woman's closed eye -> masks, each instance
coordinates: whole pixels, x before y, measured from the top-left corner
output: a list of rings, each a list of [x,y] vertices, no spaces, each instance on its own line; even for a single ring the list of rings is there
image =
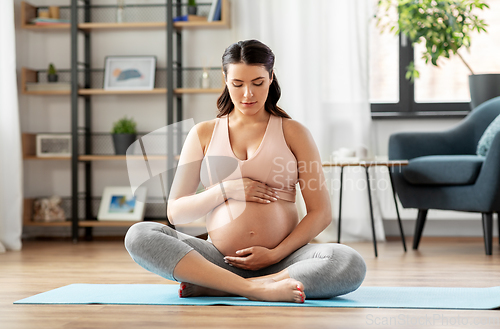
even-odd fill
[[[263,81],[259,83],[254,83],[255,86],[261,86],[263,85]],[[233,83],[233,86],[236,87],[242,87],[243,85],[244,84],[240,84],[238,85]]]

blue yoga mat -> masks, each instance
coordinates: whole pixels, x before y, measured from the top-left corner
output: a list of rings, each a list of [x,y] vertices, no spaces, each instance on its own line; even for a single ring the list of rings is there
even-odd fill
[[[306,300],[304,304],[277,302],[263,302],[251,301],[241,297],[210,297],[178,298],[178,285],[174,284],[73,284],[29,297],[15,302],[14,304],[114,304],[169,305],[194,305],[198,306],[213,305],[301,307],[338,307],[361,308],[406,308],[429,309],[494,309],[500,307],[500,287],[478,288],[406,287],[362,287],[351,293],[330,299],[318,300]]]

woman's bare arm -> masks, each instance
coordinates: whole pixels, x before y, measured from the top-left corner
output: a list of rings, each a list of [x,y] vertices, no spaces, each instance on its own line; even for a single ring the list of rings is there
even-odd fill
[[[321,157],[311,134],[308,129],[301,124],[293,120],[287,120],[283,119],[283,125],[286,139],[298,162],[299,178],[299,183],[306,206],[307,214],[287,238],[286,238],[273,250],[278,261],[287,256],[300,247],[308,243],[327,227],[332,222],[332,212],[329,194],[322,167]]]
[[[207,143],[207,137],[210,138],[213,125],[208,122],[203,122],[194,126],[188,134],[183,146],[169,197],[167,212],[169,220],[172,224],[183,224],[188,223],[203,217],[224,201],[221,189],[217,185],[203,192],[195,194],[200,182],[200,171],[201,165],[204,155],[204,148]]]

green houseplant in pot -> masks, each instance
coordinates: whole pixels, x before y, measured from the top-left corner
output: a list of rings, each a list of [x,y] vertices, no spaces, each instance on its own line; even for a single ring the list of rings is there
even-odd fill
[[[47,71],[47,78],[48,82],[57,82],[58,80],[57,70],[56,69],[53,63],[50,63],[48,68]]]
[[[481,0],[380,0],[378,3],[377,24],[383,31],[388,29],[396,35],[400,33],[409,39],[412,45],[424,42],[426,48],[423,54],[424,61],[438,67],[438,59],[448,58],[452,55],[458,55],[471,73],[469,77],[469,83],[471,95],[471,105],[472,109],[486,100],[500,95],[500,74],[474,74],[473,70],[464,60],[459,51],[469,50],[471,43],[471,35],[475,32],[486,32],[487,24],[476,15],[477,12],[490,7]],[[406,78],[412,80],[419,77],[419,73],[412,61],[407,68]],[[484,93],[490,89],[493,93]],[[397,12],[397,16],[389,14]]]
[[[137,135],[136,126],[136,122],[131,117],[130,119],[125,116],[125,117],[115,122],[111,132],[113,140],[113,144],[115,149],[115,154],[120,155],[125,155],[127,150],[132,143],[136,140]]]
[[[197,5],[196,0],[188,0],[188,5],[187,7],[188,11],[188,15],[196,15],[197,13]]]

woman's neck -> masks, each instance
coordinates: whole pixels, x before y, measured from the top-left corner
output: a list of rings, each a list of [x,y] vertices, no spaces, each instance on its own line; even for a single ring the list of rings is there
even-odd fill
[[[271,114],[268,112],[263,108],[256,113],[252,115],[248,115],[244,114],[236,108],[234,108],[232,112],[228,114],[230,121],[235,122],[239,124],[245,125],[249,124],[250,125],[258,123],[266,122],[267,123]]]

